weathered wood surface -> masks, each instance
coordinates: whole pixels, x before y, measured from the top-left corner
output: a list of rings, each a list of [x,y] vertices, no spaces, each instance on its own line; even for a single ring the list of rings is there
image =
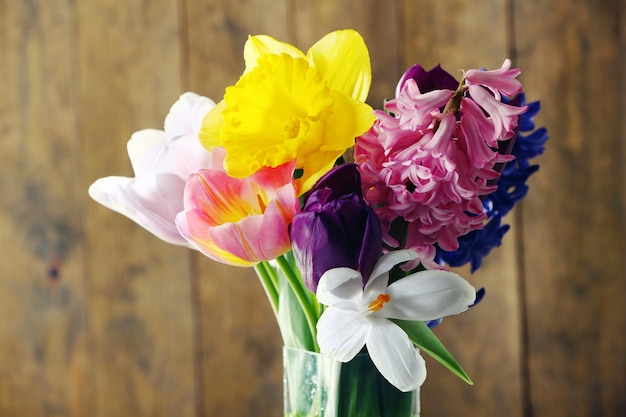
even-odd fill
[[[537,13],[529,2],[520,2],[515,9],[519,64],[543,76],[527,76],[528,88],[555,99],[554,103],[544,106],[542,120],[550,126],[552,141],[550,149],[541,160],[543,169],[531,182],[539,198],[529,198],[521,212],[523,260],[522,264],[525,280],[525,319],[527,323],[527,348],[528,407],[533,415],[569,416],[573,415],[614,416],[626,414],[626,309],[624,301],[626,293],[626,252],[624,158],[626,137],[621,120],[625,115],[622,87],[624,46],[619,40],[620,19],[624,4],[616,1],[574,2],[544,1],[544,13]]]
[[[243,70],[242,46],[248,34],[267,33],[305,49],[330,30],[352,27],[362,33],[370,49],[375,80],[368,101],[377,108],[392,93],[403,70],[417,61],[428,67],[440,63],[452,73],[461,68],[498,67],[506,56],[522,69],[528,98],[544,102],[538,123],[549,128],[551,139],[528,198],[508,219],[514,229],[470,281],[489,292],[482,304],[462,316],[447,319],[436,332],[474,379],[475,386],[466,386],[433,361],[428,361],[429,377],[422,391],[424,416],[615,417],[626,415],[626,205],[625,136],[626,9],[619,1],[491,0],[485,2],[406,0],[250,0],[237,2],[221,0],[127,0],[0,0],[0,178],[0,241],[5,254],[0,259],[0,417],[278,416],[282,407],[280,335],[264,295],[252,271],[223,266],[183,249],[165,244],[126,219],[92,202],[85,190],[98,177],[132,174],[124,145],[134,130],[162,126],[163,118],[180,93],[191,90],[218,100]]]

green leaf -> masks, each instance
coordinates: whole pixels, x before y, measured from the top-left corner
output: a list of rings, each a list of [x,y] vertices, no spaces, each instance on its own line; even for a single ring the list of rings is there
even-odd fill
[[[310,332],[307,320],[301,305],[283,272],[279,268],[278,273],[278,300],[279,298],[277,318],[284,345],[289,347],[293,347],[306,350],[313,350],[314,344]]]
[[[435,359],[468,384],[473,385],[472,381],[458,363],[446,349],[435,335],[424,322],[418,321],[407,321],[394,319],[393,321],[406,332],[412,342]]]

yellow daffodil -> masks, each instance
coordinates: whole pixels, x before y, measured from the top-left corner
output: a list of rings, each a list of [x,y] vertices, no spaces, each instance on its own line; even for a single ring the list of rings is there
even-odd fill
[[[225,168],[229,175],[240,178],[247,177],[263,167],[275,167],[296,160],[297,184],[299,194],[310,189],[317,180],[332,167],[336,159],[354,144],[354,138],[366,132],[375,120],[371,107],[364,103],[371,83],[371,69],[367,47],[359,34],[352,30],[341,30],[326,35],[305,54],[293,46],[264,35],[250,36],[244,48],[246,67],[244,73],[235,85],[227,88],[224,98],[204,119],[199,139],[207,149],[222,145],[226,149]]]

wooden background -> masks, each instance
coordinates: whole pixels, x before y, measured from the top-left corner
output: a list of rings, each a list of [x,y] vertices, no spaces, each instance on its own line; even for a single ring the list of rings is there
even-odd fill
[[[538,174],[531,178],[531,195],[508,219],[513,226],[504,243],[469,280],[489,291],[484,303],[463,316],[447,319],[436,332],[476,382],[470,388],[429,359],[429,377],[422,391],[423,416],[581,417],[626,416],[626,255],[625,238],[626,82],[626,12],[623,2],[607,0],[484,0],[480,1],[380,0],[0,0],[0,413],[0,417],[144,417],[281,416],[281,346],[278,331],[261,288],[251,270],[224,267],[190,251],[161,242],[125,218],[96,204],[87,197],[87,186],[100,176],[132,174],[124,145],[134,131],[148,127],[160,128],[169,106],[188,89],[219,100],[225,87],[235,82],[243,69],[242,48],[248,34],[267,33],[305,49],[330,30],[351,27],[361,32],[370,48],[374,77],[369,103],[376,107],[393,94],[395,83],[405,68],[418,61],[428,67],[441,63],[449,70],[478,67],[498,68],[506,56],[524,71],[521,77],[529,99],[544,102],[538,124],[548,126],[551,138]]]

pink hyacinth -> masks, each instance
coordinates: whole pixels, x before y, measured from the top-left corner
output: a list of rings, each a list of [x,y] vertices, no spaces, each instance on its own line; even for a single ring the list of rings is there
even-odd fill
[[[358,138],[355,147],[355,158],[362,175],[364,197],[381,219],[385,243],[389,246],[411,248],[417,251],[424,266],[434,268],[435,243],[444,250],[452,251],[458,248],[457,238],[481,227],[486,218],[480,197],[495,191],[493,183],[500,175],[493,167],[497,164],[510,161],[514,157],[497,153],[498,143],[514,137],[519,117],[527,108],[502,103],[502,96],[511,97],[521,93],[521,84],[515,78],[521,71],[511,68],[507,59],[499,70],[491,71],[468,70],[457,90],[441,89],[422,93],[414,79],[404,79],[398,96],[385,104],[388,113],[376,111],[377,119],[370,131]],[[398,219],[403,225],[399,234]]]

